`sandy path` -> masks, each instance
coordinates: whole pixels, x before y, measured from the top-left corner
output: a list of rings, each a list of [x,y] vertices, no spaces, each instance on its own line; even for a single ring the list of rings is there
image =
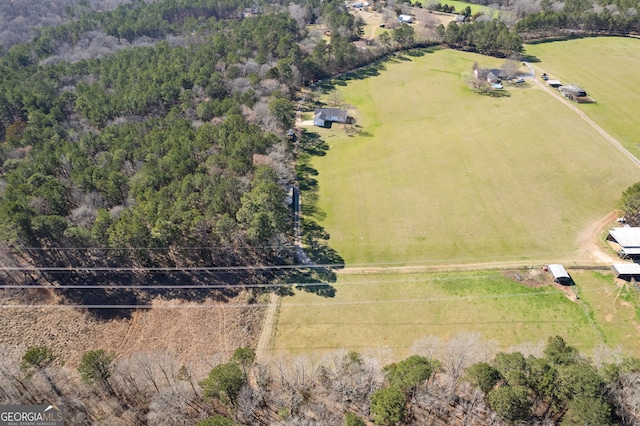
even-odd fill
[[[256,358],[258,362],[263,361],[270,351],[272,344],[272,342],[275,332],[276,321],[278,310],[280,303],[280,296],[273,292],[269,294],[270,298],[268,307],[264,317],[263,324],[256,348]]]

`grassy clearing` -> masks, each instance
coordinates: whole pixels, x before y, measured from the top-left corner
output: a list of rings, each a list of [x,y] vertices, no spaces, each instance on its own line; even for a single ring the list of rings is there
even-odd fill
[[[377,348],[389,348],[397,359],[407,356],[416,340],[432,335],[446,340],[462,332],[478,332],[486,339],[495,339],[502,350],[521,343],[542,341],[553,335],[562,335],[571,344],[584,351],[590,350],[601,343],[600,332],[594,327],[581,305],[570,301],[560,290],[550,284],[537,288],[528,287],[495,271],[483,271],[471,273],[444,273],[341,276],[335,285],[336,293],[334,298],[322,298],[310,293],[298,292],[292,297],[285,297],[282,302],[274,350],[292,353],[316,353],[340,348],[362,351]],[[600,330],[607,333],[607,343],[611,346],[622,344],[638,353],[637,336],[631,343],[626,337],[630,329],[628,325],[619,334],[612,331],[623,322],[616,320],[601,325],[599,305],[593,304]],[[597,295],[588,289],[602,285],[593,273],[575,275],[583,291],[585,300],[594,303],[586,294]],[[626,321],[629,311],[620,311],[620,317]]]
[[[576,248],[576,238],[580,230],[612,209],[624,188],[638,180],[639,171],[574,112],[535,86],[522,89],[510,88],[505,97],[495,98],[471,94],[464,81],[475,61],[486,67],[499,65],[503,61],[448,49],[418,57],[407,56],[387,63],[377,76],[361,79],[356,78],[338,85],[357,120],[356,126],[348,132],[340,125],[330,129],[315,129],[328,146],[326,155],[314,157],[310,165],[318,172],[318,202],[305,218],[322,226],[330,235],[329,245],[351,266],[378,264],[439,264],[514,261],[572,261]]]
[[[621,142],[631,153],[640,159],[640,147],[637,135],[637,119],[640,114],[640,73],[640,39],[630,38],[599,37],[526,45],[526,53],[539,58],[542,62],[535,64],[539,70],[547,72],[552,78],[556,78],[567,84],[575,84],[581,86],[596,100],[597,104],[583,105],[579,107],[609,133]]]
[[[356,9],[352,9],[351,12],[354,16],[358,16],[364,20],[365,24],[363,28],[363,38],[368,39],[372,39],[378,36],[383,32],[388,31],[379,27],[384,21],[383,15],[377,12],[373,12]]]
[[[580,271],[571,273],[577,285],[577,291],[595,325],[602,336],[606,344],[612,347],[620,346],[624,351],[640,355],[640,337],[638,333],[640,326],[640,319],[638,305],[638,290],[631,284],[622,287],[623,281],[615,279],[611,273],[604,273],[596,271]]]
[[[491,16],[495,13],[495,9],[486,6],[454,0],[446,0],[442,1],[433,1],[434,4],[439,2],[443,5],[447,5],[455,7],[455,13],[461,14],[467,6],[470,6],[472,14],[474,14],[478,12],[482,12]],[[423,7],[427,8],[431,1],[420,1]],[[416,3],[416,1],[412,1],[412,5]]]

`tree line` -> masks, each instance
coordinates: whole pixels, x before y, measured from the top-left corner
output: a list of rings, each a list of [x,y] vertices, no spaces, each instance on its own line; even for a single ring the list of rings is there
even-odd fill
[[[496,20],[491,21],[482,21],[471,24],[466,24],[460,25],[454,22],[449,23],[446,28],[442,24],[438,28],[438,32],[446,44],[454,48],[470,49],[486,55],[502,57],[507,57],[522,51],[522,40],[520,36],[517,32],[512,30],[505,24]]]
[[[11,246],[29,254],[35,262],[55,265],[124,264],[147,266],[194,264],[213,265],[292,261],[289,211],[284,202],[284,186],[293,182],[291,147],[285,133],[294,124],[294,96],[300,85],[363,65],[392,50],[420,44],[412,27],[400,26],[379,46],[362,52],[351,41],[361,33],[363,22],[353,17],[339,0],[288,8],[273,5],[269,12],[239,19],[244,4],[212,0],[163,0],[147,4],[140,1],[122,5],[109,12],[84,14],[70,24],[46,28],[30,43],[13,46],[0,60],[0,134],[5,142],[0,145],[1,196],[0,201],[0,238]],[[84,32],[102,30],[120,38],[155,37],[173,34],[183,37],[178,45],[165,40],[148,45],[119,50],[106,57],[48,63],[42,61],[81,40]],[[303,24],[317,13],[332,30],[331,42],[320,41],[310,46]]]
[[[567,12],[545,11],[525,16],[516,23],[515,30],[526,39],[534,39],[562,35],[585,34],[627,34],[640,32],[640,17],[637,12],[631,13],[612,13],[608,8],[601,11],[587,11]]]
[[[119,359],[112,353],[101,349],[85,351],[75,371],[66,366],[60,356],[46,347],[33,347],[18,356],[5,354],[0,377],[0,400],[38,404],[49,403],[66,404],[68,422],[72,424],[96,421],[119,410],[118,418],[128,425],[155,423],[213,425],[272,424],[326,424],[363,425],[369,422],[379,425],[442,423],[520,424],[607,425],[632,425],[638,422],[640,360],[635,358],[605,357],[595,363],[558,336],[550,337],[541,352],[527,355],[518,351],[489,354],[487,342],[480,341],[477,335],[459,335],[445,345],[427,337],[416,345],[417,353],[397,362],[386,362],[380,357],[345,351],[335,352],[313,362],[302,357],[292,360],[274,358],[267,362],[256,362],[255,353],[250,347],[239,347],[226,362],[219,361],[204,375],[167,354],[138,354]]]

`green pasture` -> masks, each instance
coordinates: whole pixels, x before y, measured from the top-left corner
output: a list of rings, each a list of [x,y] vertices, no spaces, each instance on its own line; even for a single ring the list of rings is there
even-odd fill
[[[544,72],[566,84],[574,84],[583,88],[596,100],[596,104],[580,105],[581,109],[621,143],[634,155],[640,159],[640,140],[638,136],[638,117],[640,117],[640,62],[640,40],[635,38],[607,37],[597,37],[526,45],[526,54],[533,55],[541,61],[534,64],[540,72]]]
[[[607,333],[606,343],[613,348],[620,344],[637,355],[638,339],[633,327],[633,310],[625,309],[618,300],[619,312],[606,323],[598,311],[600,304],[612,308],[615,294],[602,294],[598,289],[604,285],[613,286],[613,279],[609,273],[601,280],[592,272],[577,274],[576,278],[585,299],[596,310],[594,327],[592,316],[580,304],[571,301],[545,277],[547,284],[537,288],[527,287],[510,276],[493,270],[476,272],[366,275],[342,275],[334,286],[337,293],[331,298],[324,298],[308,292],[296,291],[294,296],[282,298],[274,349],[292,354],[323,352],[341,348],[363,352],[378,348],[390,349],[398,359],[409,355],[414,342],[428,336],[436,336],[445,341],[460,333],[477,332],[486,340],[496,340],[501,351],[523,343],[545,341],[549,336],[561,335],[571,344],[583,351],[589,351],[604,342],[600,333]]]
[[[613,209],[623,190],[640,179],[640,170],[573,111],[535,85],[508,86],[501,98],[472,94],[465,82],[475,61],[484,67],[500,66],[502,60],[451,50],[441,50],[418,57],[408,55],[388,61],[378,70],[369,70],[337,83],[356,120],[353,126],[334,125],[332,129],[307,128],[307,132],[317,132],[327,149],[310,159],[308,165],[312,172],[314,195],[303,194],[304,226],[317,225],[329,234],[328,244],[350,266],[394,264],[447,264],[489,262],[570,262],[576,260],[577,238],[581,230]]]
[[[440,4],[445,5],[453,6],[455,9],[455,13],[461,14],[467,6],[470,6],[472,15],[478,12],[482,12],[491,16],[495,10],[489,7],[471,3],[460,1],[454,0],[450,1],[446,0],[440,1],[422,1],[418,0],[424,8],[428,8],[430,4],[442,3]],[[417,0],[414,0],[410,3],[415,4]]]
[[[592,326],[596,328],[606,344],[611,347],[621,347],[625,352],[640,355],[640,338],[638,331],[640,312],[638,302],[639,290],[629,283],[624,286],[619,286],[623,281],[616,282],[611,273],[604,273],[597,271],[572,271],[571,275],[577,284],[576,291],[580,298],[586,311],[592,319]]]

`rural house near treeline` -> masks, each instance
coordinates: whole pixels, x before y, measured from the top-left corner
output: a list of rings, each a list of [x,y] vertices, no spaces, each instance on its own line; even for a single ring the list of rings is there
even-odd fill
[[[507,78],[507,75],[505,71],[501,69],[495,69],[476,68],[474,71],[474,75],[476,79],[481,80],[486,80],[490,83],[498,83]]]
[[[341,123],[347,123],[348,114],[346,110],[339,109],[335,108],[323,108],[319,109],[316,109],[314,115],[314,126],[325,127],[330,126],[330,123],[334,122]]]

